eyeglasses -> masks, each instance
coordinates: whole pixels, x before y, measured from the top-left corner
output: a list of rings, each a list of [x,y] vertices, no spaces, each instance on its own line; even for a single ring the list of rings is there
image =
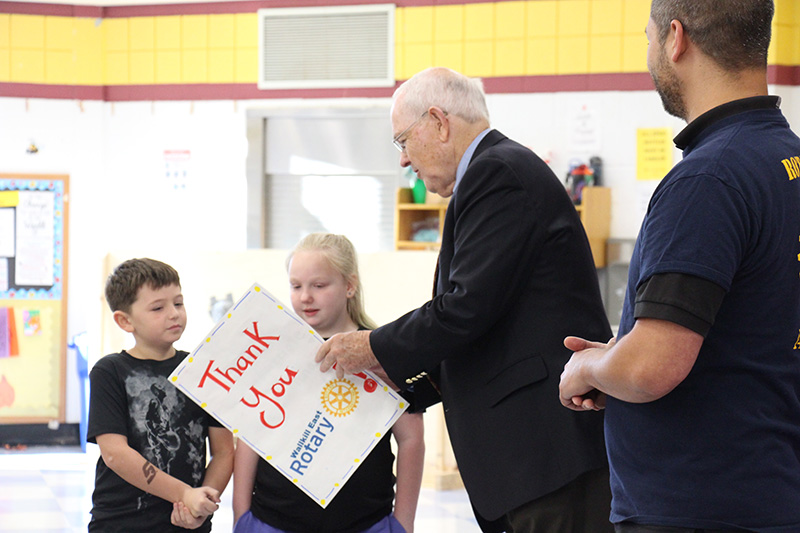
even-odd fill
[[[393,138],[392,142],[394,145],[401,153],[405,151],[406,146],[406,140],[400,141],[399,139],[408,133],[413,128],[428,114],[427,109],[424,113],[409,126],[399,134]]]

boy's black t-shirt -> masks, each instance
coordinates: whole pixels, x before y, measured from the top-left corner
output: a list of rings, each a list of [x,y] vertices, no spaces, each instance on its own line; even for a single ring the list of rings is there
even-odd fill
[[[209,425],[219,427],[219,423],[170,383],[167,378],[188,353],[179,350],[170,360],[161,361],[136,359],[123,350],[122,353],[107,355],[95,364],[90,374],[91,393],[87,437],[87,441],[95,443],[98,435],[112,433],[126,436],[129,446],[162,471],[194,487],[202,486],[206,463],[206,440]],[[90,532],[157,532],[188,531],[171,524],[172,503],[140,490],[125,481],[109,468],[100,456],[97,463]],[[207,532],[211,530],[211,518],[193,532]]]

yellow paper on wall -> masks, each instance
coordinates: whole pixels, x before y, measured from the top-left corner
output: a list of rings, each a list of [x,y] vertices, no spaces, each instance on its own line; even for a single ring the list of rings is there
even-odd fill
[[[671,169],[673,165],[673,145],[671,128],[639,128],[637,132],[637,180],[658,180],[664,177]]]
[[[0,191],[0,208],[9,207],[16,207],[19,203],[19,191]]]

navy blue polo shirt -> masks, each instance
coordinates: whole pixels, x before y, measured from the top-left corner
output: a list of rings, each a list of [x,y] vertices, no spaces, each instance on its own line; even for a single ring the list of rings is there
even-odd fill
[[[791,169],[800,159],[800,140],[789,128],[773,97],[758,97],[720,106],[695,120],[676,138],[685,155],[653,193],[633,254],[619,338],[633,329],[637,288],[666,274],[688,275],[717,285],[725,292],[691,373],[672,392],[654,402],[635,404],[609,398],[606,411],[606,435],[613,495],[611,522],[631,521],[643,524],[714,529],[747,529],[763,532],[800,532],[800,231],[800,181]],[[674,303],[679,306],[683,295],[674,294]]]

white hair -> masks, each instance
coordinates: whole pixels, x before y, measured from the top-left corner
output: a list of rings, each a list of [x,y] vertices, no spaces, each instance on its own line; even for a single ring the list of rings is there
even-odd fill
[[[438,107],[450,114],[457,116],[471,124],[484,120],[489,123],[489,115],[482,81],[478,78],[471,78],[450,69],[442,67],[431,67],[416,74],[400,86],[393,95],[393,103],[401,98],[404,111],[410,114],[420,115],[432,106]]]

